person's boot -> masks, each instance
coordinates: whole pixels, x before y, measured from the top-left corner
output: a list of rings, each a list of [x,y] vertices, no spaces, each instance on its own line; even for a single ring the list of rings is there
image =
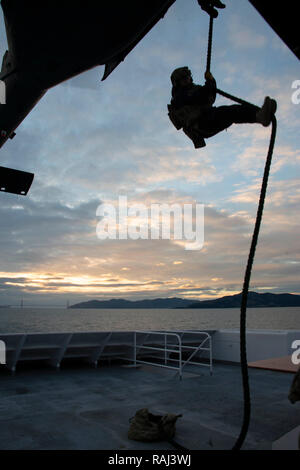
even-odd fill
[[[275,113],[277,108],[277,104],[275,100],[270,98],[271,97],[267,96],[264,101],[263,105],[256,115],[257,122],[262,124],[265,127],[269,126]]]

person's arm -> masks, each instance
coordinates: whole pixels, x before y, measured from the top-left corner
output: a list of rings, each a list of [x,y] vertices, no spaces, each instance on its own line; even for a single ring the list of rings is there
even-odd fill
[[[209,98],[209,104],[211,104],[211,105],[215,102],[216,96],[216,91],[217,87],[215,78],[213,76],[210,72],[205,72],[205,74],[204,76],[206,81],[204,87]]]
[[[204,86],[198,85],[194,85],[192,89],[190,89],[189,94],[188,104],[197,104],[201,106],[205,106],[209,105],[211,106],[214,102],[216,98],[216,82],[213,76],[209,73],[205,73],[205,78],[206,80]]]
[[[216,96],[216,84],[215,80],[212,75],[206,77],[206,81],[204,86],[194,84],[190,87],[185,87],[178,90],[171,103],[176,109],[185,105],[197,105],[204,106],[211,105],[214,103]]]

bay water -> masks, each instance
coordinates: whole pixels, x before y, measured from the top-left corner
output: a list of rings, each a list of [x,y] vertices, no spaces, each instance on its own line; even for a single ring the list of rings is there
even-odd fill
[[[65,332],[112,331],[155,330],[234,329],[239,328],[240,320],[240,310],[236,308],[230,309],[78,309],[56,308],[14,308],[0,308],[0,333],[30,333]],[[247,308],[247,329],[286,330],[300,330],[300,307],[290,307],[278,308]]]

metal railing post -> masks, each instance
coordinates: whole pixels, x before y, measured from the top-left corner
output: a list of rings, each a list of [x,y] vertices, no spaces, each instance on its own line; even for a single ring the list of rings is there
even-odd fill
[[[177,370],[180,380],[182,380],[183,372],[183,368],[188,364],[206,366],[210,368],[210,375],[212,375],[212,338],[207,332],[186,330],[179,333],[178,331],[140,331],[136,330],[134,333],[134,366],[138,363],[151,365],[169,369]],[[164,338],[157,344],[152,344],[149,346],[144,345],[144,343],[139,345],[139,350],[146,350],[160,353],[160,363],[142,360],[143,356],[139,359],[137,359],[137,342],[136,337],[137,333],[142,333],[147,335],[147,339],[150,335],[156,336],[160,336]],[[189,346],[188,344],[184,345],[183,340],[184,333],[205,336],[205,339],[197,346]],[[192,358],[202,351],[209,351],[209,361],[200,363],[192,361]],[[183,349],[192,351],[187,359],[183,361]],[[177,338],[179,344],[173,343],[175,342],[168,343],[168,336],[172,336],[174,339]],[[169,358],[169,353],[176,353],[176,358]],[[175,366],[168,365],[169,362],[175,362]],[[207,341],[210,347],[203,347]]]
[[[136,332],[134,332],[134,367],[136,367]]]
[[[167,336],[166,333],[164,337],[165,341],[165,352],[164,350],[165,354],[165,366],[167,363]]]
[[[212,340],[211,336],[209,342],[210,348],[209,348],[210,350],[210,375],[212,375]]]
[[[182,338],[178,337],[179,343],[179,377],[181,381],[182,379],[182,354],[181,339]]]

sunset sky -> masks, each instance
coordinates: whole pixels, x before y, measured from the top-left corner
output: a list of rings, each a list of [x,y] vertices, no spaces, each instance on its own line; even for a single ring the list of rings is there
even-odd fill
[[[26,197],[1,192],[0,216],[1,227],[0,304],[19,305],[23,297],[25,305],[63,305],[91,299],[120,298],[188,297],[194,299],[211,299],[240,292],[256,213],[261,182],[271,129],[257,124],[235,125],[206,142],[206,148],[196,150],[190,140],[170,123],[167,113],[171,90],[170,74],[175,68],[187,65],[191,68],[195,83],[202,83],[206,59],[208,17],[200,8],[196,0],[177,0],[164,17],[105,81],[101,82],[104,67],[98,67],[50,90],[21,124],[14,139],[7,142],[1,150],[1,165],[36,173],[30,192]],[[287,292],[299,294],[300,252],[299,240],[300,226],[300,147],[299,143],[300,105],[292,102],[293,82],[300,79],[299,61],[247,0],[228,0],[215,23],[212,70],[219,88],[259,105],[267,94],[278,101],[278,130],[262,226],[252,275],[251,290],[278,293]],[[204,204],[204,245],[202,249],[190,251],[184,249],[184,244],[175,240],[100,240],[96,234],[98,206],[103,202],[117,206],[119,195],[127,196],[129,206],[140,202],[148,207],[152,204]],[[1,8],[0,51],[2,57],[7,45]],[[219,96],[215,105],[232,104]]]

